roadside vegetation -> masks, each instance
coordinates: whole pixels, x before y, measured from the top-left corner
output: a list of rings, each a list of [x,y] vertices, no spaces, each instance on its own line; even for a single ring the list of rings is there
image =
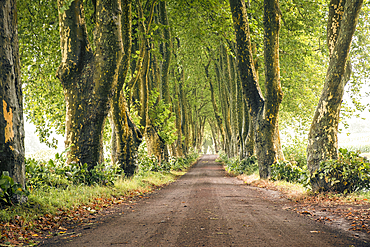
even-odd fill
[[[66,164],[66,153],[57,153],[53,159],[31,158],[26,158],[26,188],[24,189],[16,183],[12,185],[15,189],[11,190],[5,188],[4,177],[0,180],[1,191],[8,191],[7,195],[1,195],[0,212],[0,243],[6,246],[14,246],[23,243],[34,245],[40,238],[65,232],[65,224],[79,223],[94,215],[98,214],[107,207],[128,202],[134,197],[139,198],[155,189],[172,182],[179,176],[183,175],[188,168],[194,163],[198,156],[195,152],[183,157],[170,157],[168,161],[160,162],[153,156],[149,157],[144,144],[139,148],[138,166],[134,176],[127,177],[119,166],[111,165],[109,159],[88,171],[84,165],[74,166]],[[19,204],[20,198],[24,199],[23,203]]]
[[[283,149],[286,160],[281,160],[271,166],[270,179],[274,181],[283,181],[300,184],[309,191],[312,180],[318,179],[325,180],[325,182],[330,184],[330,192],[334,192],[346,194],[354,192],[363,193],[367,193],[370,188],[370,163],[368,159],[360,155],[360,151],[355,148],[351,149],[357,151],[352,151],[345,148],[339,148],[339,154],[338,159],[321,161],[319,169],[310,173],[307,167],[307,163],[305,150],[294,144],[294,146],[285,146]],[[258,163],[254,155],[245,159],[233,158],[230,159],[221,151],[219,160],[224,164],[227,171],[236,175],[246,174],[247,175],[258,174]]]
[[[320,222],[329,222],[333,220],[333,217],[339,217],[348,221],[350,226],[348,230],[366,233],[370,233],[369,225],[370,221],[368,214],[370,195],[370,163],[368,159],[360,155],[359,147],[352,146],[351,150],[343,148],[339,148],[339,158],[336,160],[328,160],[321,162],[320,168],[311,175],[307,168],[305,149],[296,144],[283,147],[284,155],[287,160],[278,162],[271,167],[271,175],[270,179],[260,179],[258,171],[258,164],[253,156],[246,159],[240,160],[236,158],[229,159],[224,153],[220,152],[218,161],[223,163],[226,171],[242,180],[248,185],[263,188],[279,191],[289,200],[294,203],[289,209]],[[313,191],[310,186],[312,180],[318,177],[324,180],[331,185],[331,191]],[[321,212],[328,216],[317,216],[315,212]]]

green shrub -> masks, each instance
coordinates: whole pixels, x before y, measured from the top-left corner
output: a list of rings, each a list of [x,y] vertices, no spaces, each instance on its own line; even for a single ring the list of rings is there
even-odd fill
[[[182,171],[187,169],[196,159],[198,155],[191,154],[191,155],[186,156],[185,158],[181,157],[171,157],[170,156],[169,161],[162,161],[160,164],[158,160],[155,156],[143,156],[139,158],[139,163],[137,173],[141,174],[149,171],[158,172],[170,172],[171,170],[178,171]]]
[[[87,164],[66,164],[65,153],[59,154],[57,153],[54,159],[47,161],[49,162],[32,159],[25,159],[26,167],[26,186],[31,189],[43,187],[65,188],[73,184],[77,185],[80,184],[90,185],[94,184],[105,185],[113,185],[117,178],[121,176],[122,171],[118,164],[114,165],[106,164],[107,163],[98,164],[92,169],[89,170]]]
[[[179,157],[174,159],[173,160],[171,164],[171,169],[176,171],[180,171],[184,170],[189,167],[189,166],[191,163],[191,161],[186,158]]]
[[[218,162],[220,162],[226,165],[229,161],[229,159],[224,151],[220,151],[219,154],[218,152],[219,158],[215,160]]]
[[[237,175],[242,174],[250,175],[258,171],[258,164],[256,156],[251,156],[247,158],[240,161],[239,158],[237,158],[225,159],[224,155],[221,159],[224,164],[225,165],[228,172],[231,172]]]
[[[193,162],[197,159],[199,155],[196,153],[192,152],[184,157],[172,157],[171,168],[171,170],[177,171],[181,171],[185,170],[191,166]]]
[[[0,206],[5,205],[12,205],[20,203],[27,201],[27,197],[29,194],[29,192],[23,189],[21,184],[17,183],[15,183],[13,179],[10,177],[8,172],[7,171],[3,171],[2,175],[0,177]]]
[[[317,177],[326,181],[333,192],[334,191],[344,193],[349,193],[361,190],[366,190],[370,189],[370,164],[367,159],[360,156],[358,152],[353,152],[346,149],[339,149],[339,156],[337,160],[329,160],[321,162],[320,168],[311,175],[311,179],[317,179]]]
[[[138,166],[137,173],[139,174],[144,173],[149,171],[158,172],[169,172],[172,170],[177,171],[181,171],[186,169],[198,158],[198,154],[193,152],[189,153],[184,157],[169,157],[169,161],[162,161],[160,164],[158,160],[154,155],[150,156],[148,155],[145,140],[140,146],[138,152]]]
[[[298,183],[302,183],[307,180],[307,170],[298,166],[286,161],[280,161],[271,166],[271,179],[274,180],[284,180],[288,182]]]
[[[137,173],[144,173],[150,171],[156,171],[154,172],[162,171],[162,169],[157,158],[153,155],[153,156],[144,155],[140,155],[138,159],[138,168]]]
[[[113,165],[109,164],[103,163],[102,164],[98,164],[92,169],[91,169],[87,172],[88,176],[86,181],[86,174],[85,177],[85,183],[90,184],[107,185],[105,186],[112,185],[113,185],[116,180],[123,175],[124,175],[124,173],[121,168],[120,165],[116,164]]]

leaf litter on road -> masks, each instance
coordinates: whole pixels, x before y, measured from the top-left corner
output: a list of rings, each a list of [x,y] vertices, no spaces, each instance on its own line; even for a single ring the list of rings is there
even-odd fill
[[[343,219],[347,221],[350,226],[347,230],[357,232],[361,232],[366,234],[370,234],[370,204],[368,198],[361,198],[339,195],[331,192],[312,194],[302,191],[293,190],[290,188],[288,189],[275,182],[267,180],[259,180],[258,178],[251,176],[240,176],[237,178],[244,180],[247,185],[278,191],[286,198],[295,204],[294,206],[287,206],[283,208],[286,210],[292,210],[302,215],[309,217],[318,222],[324,223],[330,223],[330,224],[339,219]]]
[[[35,245],[44,239],[58,235],[65,235],[65,238],[71,238],[81,236],[70,231],[76,226],[95,224],[98,216],[104,214],[109,214],[109,208],[118,205],[133,205],[135,198],[143,198],[143,193],[147,193],[151,191],[136,191],[134,190],[129,192],[126,196],[107,198],[95,198],[91,203],[70,209],[58,209],[55,214],[46,214],[28,222],[23,218],[19,216],[16,216],[8,222],[0,222],[0,246],[12,246]],[[152,190],[161,187],[159,186],[153,186]]]

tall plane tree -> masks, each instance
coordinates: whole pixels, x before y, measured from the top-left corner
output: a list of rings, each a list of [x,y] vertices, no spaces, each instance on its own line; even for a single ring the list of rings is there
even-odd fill
[[[250,34],[246,7],[244,0],[229,0],[232,14],[237,44],[237,55],[244,96],[248,104],[252,121],[254,127],[256,151],[259,167],[259,173],[261,178],[268,178],[271,165],[277,161],[278,155],[277,145],[275,143],[274,137],[277,130],[279,108],[283,95],[280,83],[279,60],[279,34],[281,14],[277,0],[264,0],[264,49],[265,71],[265,99],[263,96],[258,81],[256,71],[254,66]]]
[[[137,166],[137,150],[142,140],[142,134],[130,118],[129,108],[124,93],[128,91],[129,86],[124,87],[125,82],[129,69],[132,45],[132,38],[131,11],[132,5],[131,0],[122,2],[122,16],[121,20],[122,24],[122,34],[124,38],[123,42],[124,46],[123,47],[124,55],[120,64],[117,87],[116,92],[113,97],[112,106],[112,113],[114,124],[112,128],[113,129],[112,136],[114,139],[112,147],[112,159],[113,163],[119,162],[124,170],[126,175],[133,175]]]
[[[355,31],[358,20],[360,10],[362,6],[363,0],[330,0],[327,30],[327,43],[329,50],[330,59],[324,86],[312,123],[309,134],[307,153],[307,162],[311,174],[318,169],[321,161],[329,159],[338,159],[338,141],[337,137],[339,120],[340,109],[344,91],[344,87],[349,80],[351,70],[351,66],[348,60],[349,52],[353,35]],[[328,190],[331,186],[324,181],[318,178],[311,182],[313,190]]]
[[[25,174],[24,157],[25,153],[24,146],[24,126],[23,117],[22,94],[22,90],[20,70],[20,63],[17,28],[17,12],[15,0],[5,0],[0,2],[0,174],[3,171],[8,171],[10,175],[15,181],[24,185]]]
[[[105,119],[110,108],[110,103],[117,84],[120,64],[123,56],[123,46],[121,30],[121,18],[122,12],[120,0],[95,0],[95,20],[94,43],[96,48],[93,53],[88,37],[85,20],[83,0],[66,1],[58,0],[59,20],[62,60],[57,72],[57,76],[63,85],[66,104],[66,147],[71,147],[68,154],[69,162],[86,163],[91,167],[102,161],[102,134]]]

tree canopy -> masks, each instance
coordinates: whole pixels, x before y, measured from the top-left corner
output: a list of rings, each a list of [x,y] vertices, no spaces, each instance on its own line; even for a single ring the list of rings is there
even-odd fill
[[[327,83],[336,39],[331,41],[331,31],[339,30],[343,34],[345,30],[331,24],[332,6],[339,6],[336,0],[263,0],[248,1],[234,0],[146,0],[104,1],[62,0],[51,2],[42,0],[32,1],[18,0],[18,27],[24,99],[24,109],[27,119],[36,125],[40,140],[54,147],[56,143],[49,137],[53,130],[65,136],[70,159],[74,163],[88,163],[90,168],[103,160],[103,141],[110,146],[112,162],[118,162],[128,174],[133,174],[138,146],[145,140],[149,153],[164,161],[170,156],[182,156],[193,150],[201,151],[212,141],[214,151],[224,150],[229,157],[245,158],[257,154],[261,177],[269,177],[269,167],[284,157],[281,146],[280,132],[306,139],[323,89]],[[346,0],[338,2],[343,5],[343,17],[339,15],[338,20],[358,19],[356,31],[349,37],[348,59],[352,65],[352,72],[345,89],[350,95],[353,105],[347,104],[342,107],[341,117],[351,116],[355,108],[363,110],[367,107],[361,103],[362,89],[369,74],[369,2]],[[358,16],[347,16],[346,12],[351,3],[356,9]],[[331,123],[332,127],[338,129],[338,123]],[[342,95],[338,102],[340,110]]]

